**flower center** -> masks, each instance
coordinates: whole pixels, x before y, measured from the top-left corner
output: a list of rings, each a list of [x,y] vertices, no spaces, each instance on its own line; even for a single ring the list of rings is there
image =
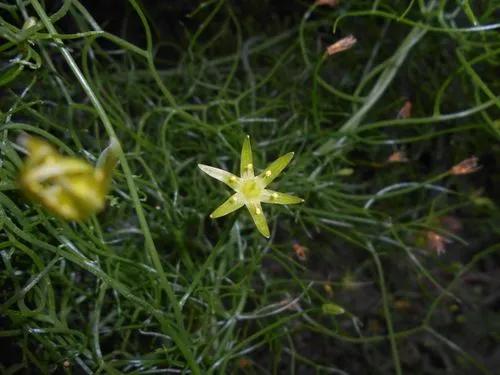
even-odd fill
[[[262,192],[262,187],[257,182],[255,179],[251,179],[243,181],[240,187],[240,192],[248,199],[256,198],[260,196]]]

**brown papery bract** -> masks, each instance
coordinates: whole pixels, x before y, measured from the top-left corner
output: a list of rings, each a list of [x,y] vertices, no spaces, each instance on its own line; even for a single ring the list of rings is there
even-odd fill
[[[328,6],[333,7],[337,6],[340,2],[340,0],[316,0],[315,5],[320,6]]]
[[[479,170],[481,167],[478,163],[478,158],[474,156],[471,157],[462,161],[454,166],[450,169],[450,173],[453,175],[461,175],[473,173]]]
[[[357,40],[353,35],[349,35],[349,36],[343,38],[331,45],[327,47],[326,52],[329,56],[333,55],[351,48],[355,43],[356,45]]]
[[[407,100],[401,108],[398,113],[397,116],[398,119],[406,119],[410,117],[411,117],[412,111],[412,102],[408,100]]]
[[[434,251],[439,255],[444,254],[446,251],[446,246],[445,244],[450,241],[443,236],[433,231],[428,231],[426,235],[427,237],[427,245],[429,249]]]
[[[405,152],[403,151],[396,151],[389,156],[387,160],[388,163],[401,163],[408,162],[408,159]]]

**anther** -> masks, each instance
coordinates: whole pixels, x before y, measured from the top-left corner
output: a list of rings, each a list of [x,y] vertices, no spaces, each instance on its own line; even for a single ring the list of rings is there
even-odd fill
[[[236,197],[232,197],[231,200],[232,203],[236,203],[237,202],[237,198]]]
[[[272,193],[271,198],[273,200],[277,199],[278,198],[278,194],[276,193]]]
[[[255,208],[255,213],[256,215],[260,215],[261,213],[261,209],[259,208]]]
[[[232,176],[229,178],[229,182],[233,183],[236,182],[236,177],[234,176]]]
[[[265,175],[266,177],[270,177],[272,174],[271,170],[267,170],[265,173]]]
[[[246,168],[249,170],[253,168],[253,164],[252,163],[248,163],[250,164],[247,164]]]

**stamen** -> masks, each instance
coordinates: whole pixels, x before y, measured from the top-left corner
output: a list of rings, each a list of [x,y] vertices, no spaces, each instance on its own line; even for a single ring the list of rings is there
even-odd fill
[[[247,164],[246,168],[249,170],[253,168],[253,164],[252,163],[248,163],[250,164]]]
[[[271,170],[267,170],[265,173],[265,175],[266,177],[270,177],[272,174]]]
[[[237,202],[237,198],[233,196],[231,199],[232,204],[233,203],[236,203]]]
[[[260,215],[262,213],[260,208],[256,207],[258,208],[255,208],[255,213],[256,215]]]
[[[236,177],[235,176],[231,176],[229,179],[229,182],[232,183],[236,182]]]
[[[271,198],[272,200],[276,200],[278,198],[278,194],[275,192],[276,193],[272,193]]]

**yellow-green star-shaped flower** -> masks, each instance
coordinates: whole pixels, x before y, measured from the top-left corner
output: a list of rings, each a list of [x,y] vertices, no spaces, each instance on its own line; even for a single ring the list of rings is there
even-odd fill
[[[244,206],[246,206],[257,228],[262,235],[268,238],[270,234],[267,222],[262,210],[261,203],[282,204],[294,204],[303,203],[303,199],[295,196],[274,191],[266,188],[282,171],[289,163],[293,157],[293,152],[288,153],[280,157],[269,165],[262,173],[257,176],[254,175],[254,169],[252,161],[252,154],[250,142],[250,137],[247,135],[242,148],[241,155],[240,172],[241,176],[238,177],[224,170],[201,164],[197,164],[201,170],[210,176],[224,183],[233,189],[236,192],[227,200],[209,215],[213,219],[224,216]]]

